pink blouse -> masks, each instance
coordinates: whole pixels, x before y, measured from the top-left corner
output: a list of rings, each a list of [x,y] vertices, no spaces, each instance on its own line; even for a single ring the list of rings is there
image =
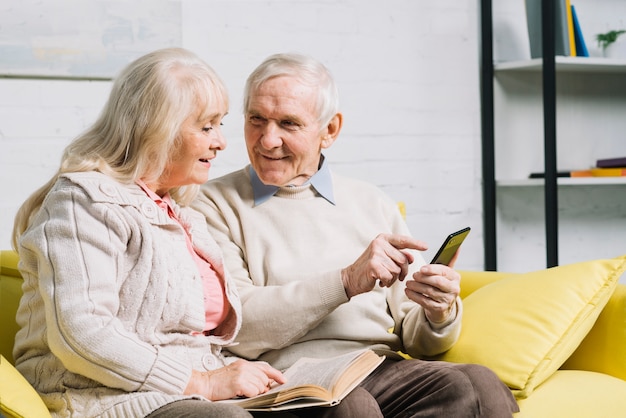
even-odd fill
[[[197,266],[203,281],[204,300],[205,310],[205,326],[204,333],[209,334],[223,322],[229,312],[229,307],[224,287],[224,282],[223,278],[219,276],[210,263],[199,255],[194,249],[190,238],[187,232],[180,222],[172,206],[172,202],[169,193],[161,197],[147,187],[147,185],[143,182],[138,179],[137,183],[152,200],[161,208],[167,212],[169,217],[179,223],[185,232],[186,243],[189,252],[193,258]]]

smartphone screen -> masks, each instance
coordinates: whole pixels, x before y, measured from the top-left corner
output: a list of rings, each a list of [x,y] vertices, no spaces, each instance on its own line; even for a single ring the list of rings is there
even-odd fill
[[[430,264],[441,264],[448,265],[452,259],[458,249],[462,243],[469,233],[471,229],[470,227],[466,227],[449,235],[445,240],[433,258]]]

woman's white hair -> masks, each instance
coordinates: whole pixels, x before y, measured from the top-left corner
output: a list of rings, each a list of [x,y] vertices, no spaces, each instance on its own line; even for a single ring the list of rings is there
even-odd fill
[[[96,122],[70,143],[64,151],[59,171],[48,182],[29,197],[20,208],[15,220],[13,234],[13,243],[16,248],[18,238],[27,227],[31,217],[41,205],[45,197],[61,174],[71,172],[99,171],[112,177],[123,183],[131,183],[141,178],[148,183],[156,181],[165,171],[169,160],[176,151],[183,122],[200,108],[206,116],[217,109],[228,109],[228,95],[225,86],[213,69],[195,54],[182,48],[166,48],[149,53],[133,61],[115,78],[109,98]],[[170,190],[171,195],[182,205],[190,203],[200,189],[197,184]]]

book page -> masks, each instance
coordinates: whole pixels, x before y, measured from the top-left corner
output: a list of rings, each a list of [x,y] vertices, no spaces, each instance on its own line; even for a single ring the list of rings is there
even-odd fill
[[[297,408],[316,405],[334,405],[338,402],[384,360],[384,356],[379,356],[369,349],[364,349],[327,359],[301,358],[283,373],[287,383],[280,385],[276,384],[267,392],[251,398],[238,398],[218,401],[222,402],[235,403],[249,410],[279,410]],[[343,384],[339,388],[335,387],[339,381]],[[337,393],[333,395],[333,391],[338,389]]]
[[[288,382],[276,388],[281,391],[297,386],[306,385],[318,385],[330,391],[338,377],[363,351],[358,351],[328,359],[322,359],[304,358],[299,360],[290,367],[284,374]]]

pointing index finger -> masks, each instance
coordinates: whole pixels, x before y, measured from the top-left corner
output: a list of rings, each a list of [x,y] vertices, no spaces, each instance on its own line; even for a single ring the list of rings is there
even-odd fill
[[[416,239],[409,236],[401,235],[390,235],[388,238],[388,242],[394,247],[399,250],[406,249],[411,249],[415,250],[424,251],[428,249],[427,243]]]

